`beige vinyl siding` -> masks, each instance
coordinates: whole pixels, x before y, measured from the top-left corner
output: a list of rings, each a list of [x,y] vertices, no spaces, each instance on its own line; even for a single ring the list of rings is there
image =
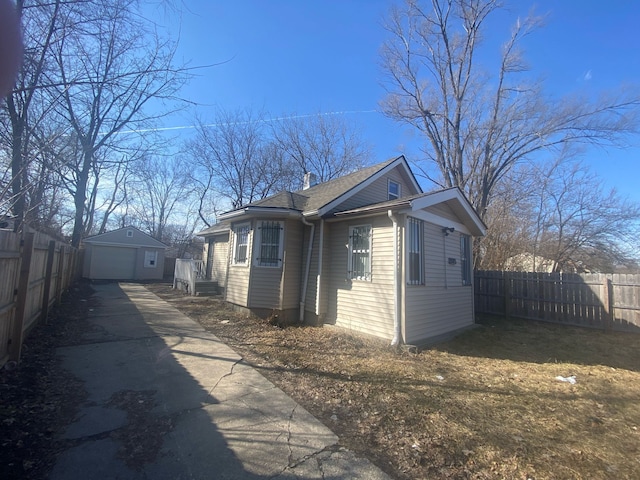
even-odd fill
[[[417,193],[404,173],[398,166],[386,174],[382,176],[371,184],[342,203],[332,210],[332,212],[347,210],[363,206],[386,201],[388,200],[388,181],[391,180],[401,185],[401,197],[412,195]]]
[[[282,292],[279,293],[282,300],[281,308],[284,310],[294,308],[299,308],[301,281],[301,268],[303,271],[306,257],[303,257],[303,228],[310,229],[304,226],[300,220],[289,220],[285,222],[284,241],[284,255],[283,259],[284,267],[284,278],[282,284]]]
[[[330,279],[329,273],[331,268],[331,262],[332,256],[330,239],[332,234],[331,224],[324,222],[324,228],[323,252],[322,263],[322,273],[320,279],[320,293],[318,309],[319,313],[322,318],[327,315],[328,303],[328,295]],[[318,286],[316,286],[316,295],[317,291]]]
[[[160,249],[151,247],[141,247],[137,249],[136,258],[136,263],[134,279],[140,280],[161,279],[163,278],[164,270],[164,256],[165,252],[164,249]],[[145,256],[146,252],[155,252],[155,266],[149,267],[145,267]]]
[[[453,211],[449,206],[444,203],[439,203],[439,204],[428,207],[426,210],[441,217],[454,221],[459,222],[460,220],[459,218]]]
[[[280,292],[283,268],[281,267],[263,267],[251,265],[251,274],[249,298],[249,307],[254,308],[265,308],[280,309]]]
[[[385,215],[365,219],[340,222],[331,224],[330,248],[331,254],[327,292],[328,302],[327,321],[341,327],[373,335],[390,340],[393,336],[394,283],[393,230],[391,221]],[[348,261],[349,227],[367,224],[372,225],[371,248],[371,264],[372,272],[371,281],[348,280]]]
[[[285,309],[297,308],[300,302],[300,271],[302,251],[302,222],[294,220],[288,220],[283,223],[284,230],[282,239],[284,247],[283,251],[282,266],[278,268],[274,267],[262,267],[255,264],[251,264],[250,308],[269,308],[287,310]]]
[[[469,286],[458,286],[446,288],[440,287],[424,287],[407,288],[406,303],[405,334],[405,342],[409,344],[419,344],[430,338],[463,328],[473,324],[473,288]]]
[[[254,224],[250,223],[250,228],[248,243],[249,260],[248,265],[233,265],[233,257],[234,239],[235,235],[232,228],[229,237],[229,249],[231,249],[228,262],[227,281],[225,293],[227,301],[242,306],[248,307],[248,300],[249,284],[251,269],[251,255],[254,236]]]
[[[473,286],[462,286],[460,255],[460,234],[455,232],[447,236],[442,235],[442,227],[426,222],[425,227],[425,285],[406,285],[405,290],[405,342],[409,344],[418,344],[426,340],[473,324]],[[456,258],[456,265],[448,265],[448,258]]]
[[[424,237],[425,245],[425,284],[431,286],[441,286],[445,287],[462,285],[460,249],[460,235],[457,231],[445,236],[442,232],[442,227],[433,224],[425,221],[425,233]],[[450,265],[448,262],[449,257],[455,259],[455,265]]]
[[[283,259],[281,267],[270,267],[257,265],[255,260],[258,255],[256,250],[260,247],[253,241],[255,230],[252,230],[251,241],[254,246],[249,250],[254,252],[251,258],[251,265],[246,269],[251,271],[248,307],[257,308],[285,309],[298,308],[300,300],[300,271],[302,263],[302,222],[294,220],[283,221]],[[254,222],[253,228],[258,223]],[[256,222],[265,220],[261,219]]]
[[[305,299],[305,311],[316,313],[316,298],[317,282],[320,238],[320,222],[315,222],[315,228],[313,245],[311,255],[311,259],[307,289]],[[303,276],[306,266],[309,239],[310,227],[307,227],[305,231],[304,248],[302,271]],[[301,283],[305,280],[302,278]]]

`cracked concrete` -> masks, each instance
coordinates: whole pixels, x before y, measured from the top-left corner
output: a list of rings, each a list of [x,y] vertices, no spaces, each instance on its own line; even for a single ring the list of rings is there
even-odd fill
[[[76,419],[60,436],[68,441],[69,448],[60,454],[50,478],[56,480],[83,478],[120,479],[353,479],[384,479],[389,478],[368,461],[339,446],[336,435],[243,361],[241,357],[214,336],[140,285],[114,283],[94,286],[99,303],[89,320],[95,328],[79,341],[78,345],[58,349],[65,367],[84,382],[89,397]],[[128,395],[133,405],[113,405],[109,400],[124,392],[151,392],[150,405],[144,404],[144,422],[135,425],[135,418],[124,410],[136,408],[136,396]],[[146,444],[154,444],[153,451],[143,452]],[[166,428],[154,430],[154,424],[161,424]]]

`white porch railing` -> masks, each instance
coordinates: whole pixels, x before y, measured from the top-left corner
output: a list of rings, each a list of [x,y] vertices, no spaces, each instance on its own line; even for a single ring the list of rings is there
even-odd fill
[[[195,295],[196,291],[196,281],[201,280],[206,278],[206,267],[203,261],[199,260],[185,259],[177,259],[174,272],[174,279],[173,288],[184,290],[191,295]]]

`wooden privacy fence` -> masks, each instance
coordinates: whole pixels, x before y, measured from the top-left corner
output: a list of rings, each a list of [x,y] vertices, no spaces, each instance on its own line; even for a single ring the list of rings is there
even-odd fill
[[[540,273],[490,271],[476,271],[474,274],[475,308],[477,314],[491,314],[550,322],[611,330],[640,332],[640,274],[590,274]]]
[[[47,317],[50,307],[60,301],[62,295],[78,276],[78,250],[40,233],[26,233],[22,235],[10,231],[0,230],[0,368],[9,360],[19,361],[23,341],[26,334],[39,320]]]

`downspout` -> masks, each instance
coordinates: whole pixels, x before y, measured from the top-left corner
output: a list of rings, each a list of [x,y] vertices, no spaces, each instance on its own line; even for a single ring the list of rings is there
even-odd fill
[[[401,266],[398,260],[398,222],[391,209],[388,209],[388,216],[391,220],[393,225],[393,245],[394,267],[394,336],[391,343],[392,346],[396,346],[400,344],[401,338],[401,329],[400,314],[399,310],[400,306],[398,290],[399,292],[399,269]]]
[[[321,219],[320,222],[319,240],[318,259],[318,266],[316,282],[316,308],[315,312],[318,319],[322,318],[321,317],[321,308],[322,290],[321,283],[322,285],[323,262],[323,255],[324,225],[324,219]]]
[[[310,270],[311,257],[313,244],[314,240],[315,224],[308,222],[303,216],[301,219],[303,224],[311,227],[310,237],[305,268],[305,272],[303,280],[303,284],[300,301],[299,322],[302,323],[304,322],[304,312],[306,299],[306,295],[308,283],[308,278]]]

